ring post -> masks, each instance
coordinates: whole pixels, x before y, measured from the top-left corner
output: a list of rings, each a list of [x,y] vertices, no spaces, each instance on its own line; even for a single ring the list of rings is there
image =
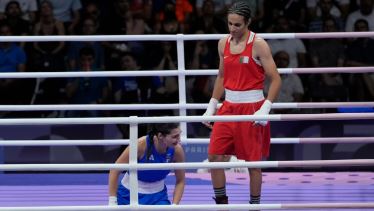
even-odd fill
[[[178,74],[178,78],[179,98],[179,115],[181,116],[185,116],[187,115],[186,108],[186,79],[185,74]],[[185,71],[185,64],[184,43],[184,35],[182,34],[177,34],[177,57],[178,71],[186,72]],[[182,134],[181,140],[186,140],[187,138],[187,123],[185,122],[180,122],[180,126],[182,131],[186,131]]]
[[[138,144],[138,117],[136,116],[130,116],[129,119],[130,132],[130,136],[129,147],[130,147],[129,160],[130,167],[129,171],[130,191],[130,206],[138,207],[138,169],[136,168],[132,168],[132,166],[137,164],[137,160],[138,154],[137,156]]]

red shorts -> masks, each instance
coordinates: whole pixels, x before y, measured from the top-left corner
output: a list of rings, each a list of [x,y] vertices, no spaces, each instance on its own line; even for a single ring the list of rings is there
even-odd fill
[[[210,141],[208,153],[214,155],[236,155],[238,159],[249,161],[258,161],[265,157],[269,157],[270,141],[270,121],[266,126],[254,125],[254,121],[246,122],[215,122],[213,128]],[[216,115],[251,115],[261,107],[263,101],[252,103],[232,103],[225,101],[218,111]]]

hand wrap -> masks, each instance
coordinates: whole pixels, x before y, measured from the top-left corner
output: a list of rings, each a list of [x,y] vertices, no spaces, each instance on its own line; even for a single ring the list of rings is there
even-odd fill
[[[268,115],[270,112],[272,104],[272,102],[268,100],[265,100],[260,109],[253,114],[253,115],[257,116],[255,115]],[[263,126],[264,126],[269,122],[266,120],[257,120],[253,123],[255,124],[259,124]]]
[[[204,112],[203,116],[211,116],[215,114],[216,113],[216,109],[218,104],[218,100],[214,98],[211,98],[209,102],[208,106],[205,113]],[[208,125],[210,125],[210,122],[203,122],[203,124]]]
[[[117,198],[116,196],[109,196],[108,201],[108,205],[110,206],[114,206],[118,205]]]

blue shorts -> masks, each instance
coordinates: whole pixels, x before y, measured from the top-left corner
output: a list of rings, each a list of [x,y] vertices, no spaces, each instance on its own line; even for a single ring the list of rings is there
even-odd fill
[[[163,190],[159,192],[151,194],[144,194],[138,193],[138,198],[139,204],[144,205],[170,205],[171,203],[168,197],[166,185]],[[120,183],[118,189],[117,193],[117,197],[118,205],[128,205],[130,202],[130,193],[128,189],[126,188],[121,184]]]

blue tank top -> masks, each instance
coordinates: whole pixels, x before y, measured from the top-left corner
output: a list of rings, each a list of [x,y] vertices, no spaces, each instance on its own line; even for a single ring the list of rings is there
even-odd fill
[[[158,153],[153,145],[151,147],[151,139],[148,134],[146,137],[146,144],[147,144],[145,152],[143,157],[139,160],[138,159],[138,163],[171,163],[173,159],[174,155],[174,148],[168,148],[165,154],[160,154]],[[142,170],[138,171],[138,180],[145,182],[153,182],[162,180],[166,178],[166,177],[170,172],[170,170]],[[148,159],[147,158],[147,151],[150,146],[151,148],[151,153]]]

